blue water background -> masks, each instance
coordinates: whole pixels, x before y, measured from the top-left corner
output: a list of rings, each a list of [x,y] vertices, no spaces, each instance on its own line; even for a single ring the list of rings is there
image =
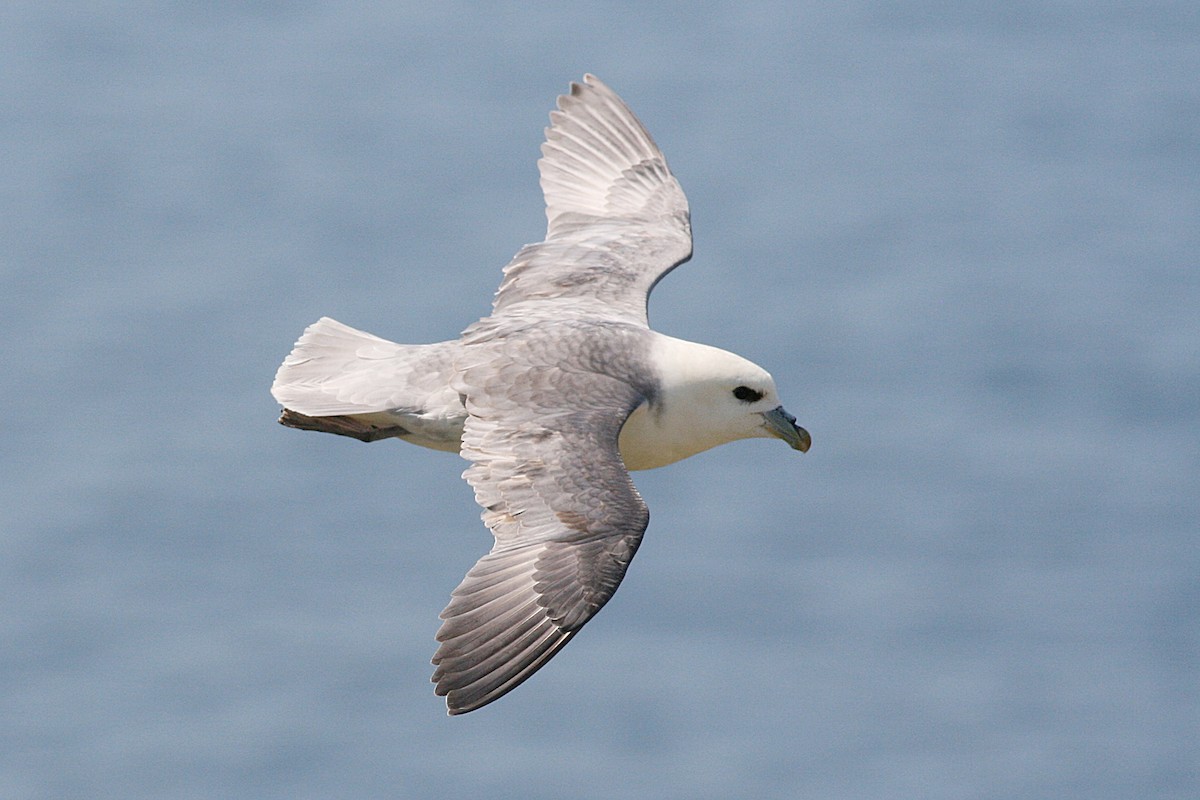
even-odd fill
[[[1200,9],[1192,2],[533,4],[12,2],[0,12],[0,791],[2,798],[696,798],[1193,798],[1200,795]],[[656,329],[735,350],[767,366],[815,444],[804,457],[768,440],[740,442],[636,479],[653,513],[647,539],[617,597],[549,667],[493,707],[451,720],[428,682],[438,613],[466,568],[491,545],[454,455],[284,430],[267,390],[276,367],[304,326],[324,314],[403,343],[448,339],[486,311],[503,263],[545,229],[534,159],[554,96],[591,70],[623,94],[657,138],[691,200],[697,256],[658,287],[650,311]]]

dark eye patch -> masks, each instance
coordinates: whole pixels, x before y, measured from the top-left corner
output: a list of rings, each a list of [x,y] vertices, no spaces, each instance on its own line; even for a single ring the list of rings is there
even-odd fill
[[[733,391],[734,397],[740,401],[752,403],[762,399],[764,394],[759,391],[746,386],[738,386]]]

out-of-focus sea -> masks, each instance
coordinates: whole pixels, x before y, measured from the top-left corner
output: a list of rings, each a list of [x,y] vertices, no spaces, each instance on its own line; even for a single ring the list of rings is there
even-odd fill
[[[0,14],[0,752],[0,798],[246,798],[1006,798],[1197,798],[1200,786],[1200,7],[1192,2],[542,4],[17,2]],[[764,439],[737,443],[635,478],[653,513],[649,534],[617,597],[549,667],[496,705],[452,720],[428,683],[438,613],[467,567],[491,545],[456,457],[391,442],[368,444],[280,428],[268,385],[301,329],[323,314],[403,343],[447,339],[485,312],[504,263],[545,228],[534,160],[554,97],[589,70],[623,94],[657,139],[691,200],[697,255],[658,287],[650,311],[657,330],[735,350],[768,367],[815,444],[806,456]]]

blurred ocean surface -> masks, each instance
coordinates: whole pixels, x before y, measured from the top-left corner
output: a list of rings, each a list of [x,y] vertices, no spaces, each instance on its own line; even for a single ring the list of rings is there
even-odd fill
[[[474,10],[467,4],[8,2],[0,15],[0,238],[3,429],[0,475],[0,798],[244,798],[392,797],[583,798],[1195,798],[1200,790],[1200,41],[1198,4],[1082,2],[582,4]],[[534,161],[554,96],[591,70],[622,94],[654,134],[691,199],[697,256],[658,287],[650,310],[656,329],[735,350],[769,367],[815,445],[804,457],[768,440],[737,443],[636,479],[653,513],[646,541],[617,597],[549,667],[493,707],[450,720],[428,681],[438,613],[462,574],[490,545],[456,457],[390,442],[371,445],[280,428],[268,384],[301,329],[323,314],[403,343],[446,339],[486,312],[503,263],[545,229]]]

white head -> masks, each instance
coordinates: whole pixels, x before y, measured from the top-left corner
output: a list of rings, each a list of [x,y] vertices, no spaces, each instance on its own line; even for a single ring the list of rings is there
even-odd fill
[[[717,348],[659,335],[651,358],[660,380],[660,395],[634,412],[621,432],[620,449],[628,469],[645,469],[669,464],[724,443],[749,438],[781,438],[798,451],[807,451],[811,443],[810,434],[795,424],[795,419],[782,408],[773,379],[765,370],[744,358]]]

